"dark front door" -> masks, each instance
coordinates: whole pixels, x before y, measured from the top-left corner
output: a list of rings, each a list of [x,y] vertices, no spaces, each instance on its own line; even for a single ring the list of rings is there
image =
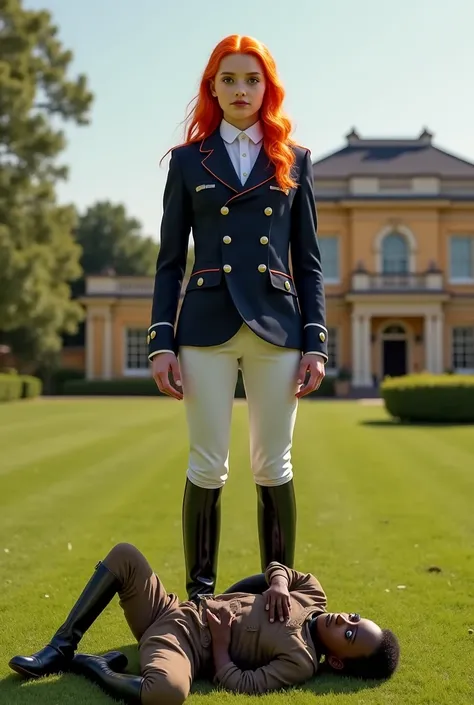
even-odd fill
[[[394,377],[406,374],[406,340],[387,340],[383,342],[383,364],[384,376],[388,375]]]

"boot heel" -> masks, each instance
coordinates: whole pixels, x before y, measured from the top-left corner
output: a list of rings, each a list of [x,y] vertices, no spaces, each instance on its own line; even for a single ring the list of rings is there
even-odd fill
[[[112,670],[104,657],[79,653],[74,656],[71,665],[71,672],[82,676],[98,685],[103,691],[115,699],[124,701],[132,705],[141,703],[141,694],[144,677],[117,673]]]

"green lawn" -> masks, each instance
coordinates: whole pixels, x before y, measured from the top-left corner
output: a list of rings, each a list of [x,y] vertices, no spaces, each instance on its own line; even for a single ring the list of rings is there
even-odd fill
[[[391,423],[382,408],[353,402],[310,402],[301,403],[295,439],[294,460],[299,511],[297,568],[317,574],[329,597],[329,609],[360,612],[397,631],[402,645],[402,666],[393,681],[376,687],[335,678],[320,678],[299,690],[262,697],[270,705],[321,703],[325,705],[470,705],[474,702],[474,619],[474,427],[403,427]],[[187,453],[183,404],[163,399],[47,400],[0,405],[0,703],[7,705],[99,705],[113,702],[93,685],[71,674],[26,684],[10,673],[6,662],[15,653],[28,654],[43,646],[67,613],[100,558],[118,541],[131,541],[145,553],[169,589],[185,596],[180,513]],[[248,465],[247,416],[245,404],[235,405],[231,454],[231,475],[224,494],[219,589],[259,569],[254,489]],[[133,668],[136,664],[136,650],[116,599],[81,641],[80,650],[94,652],[125,647]],[[199,683],[188,701],[191,705],[252,703],[254,697],[217,693]],[[428,571],[434,565],[442,572]]]

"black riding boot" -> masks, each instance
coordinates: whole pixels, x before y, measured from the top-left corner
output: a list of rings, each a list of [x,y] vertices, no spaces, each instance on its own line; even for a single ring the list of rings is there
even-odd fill
[[[195,600],[199,594],[213,594],[215,590],[221,522],[221,510],[220,503],[222,489],[203,489],[193,484],[187,478],[183,499],[182,512],[183,538],[186,573],[186,589],[189,600]]]
[[[141,703],[141,692],[144,679],[140,676],[116,673],[104,657],[78,653],[73,658],[70,668],[71,672],[84,677],[100,686],[107,694],[116,699],[124,701],[130,704],[137,704]]]
[[[243,579],[235,583],[225,590],[223,594],[239,592],[251,594],[261,594],[269,588],[269,586],[266,581],[264,572],[259,574],[256,574]]]
[[[296,505],[293,480],[282,485],[271,487],[256,485],[258,501],[257,510],[261,564],[261,568],[264,572],[271,561],[277,561],[289,568],[293,568],[295,548],[296,528]]]
[[[68,670],[76,649],[81,638],[100,614],[107,606],[119,589],[120,583],[112,573],[100,561],[96,567],[95,571],[72,609],[63,625],[57,631],[47,646],[31,656],[14,656],[9,663],[10,668],[26,678],[36,678]]]

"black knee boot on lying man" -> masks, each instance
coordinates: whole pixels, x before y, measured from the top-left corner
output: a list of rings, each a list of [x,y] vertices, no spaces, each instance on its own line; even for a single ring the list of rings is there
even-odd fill
[[[10,668],[25,678],[38,678],[68,670],[79,642],[82,637],[101,613],[105,609],[119,589],[120,584],[116,577],[100,562],[96,567],[95,571],[63,624],[44,648],[30,656],[14,656],[9,663]],[[110,665],[119,670],[127,664],[126,657],[118,652],[113,652],[108,656]]]
[[[75,674],[82,676],[98,685],[102,690],[113,698],[121,700],[130,705],[137,705],[141,703],[141,696],[142,686],[144,681],[143,677],[115,672],[108,661],[104,657],[80,653],[77,653],[72,660],[70,667],[70,671]]]

